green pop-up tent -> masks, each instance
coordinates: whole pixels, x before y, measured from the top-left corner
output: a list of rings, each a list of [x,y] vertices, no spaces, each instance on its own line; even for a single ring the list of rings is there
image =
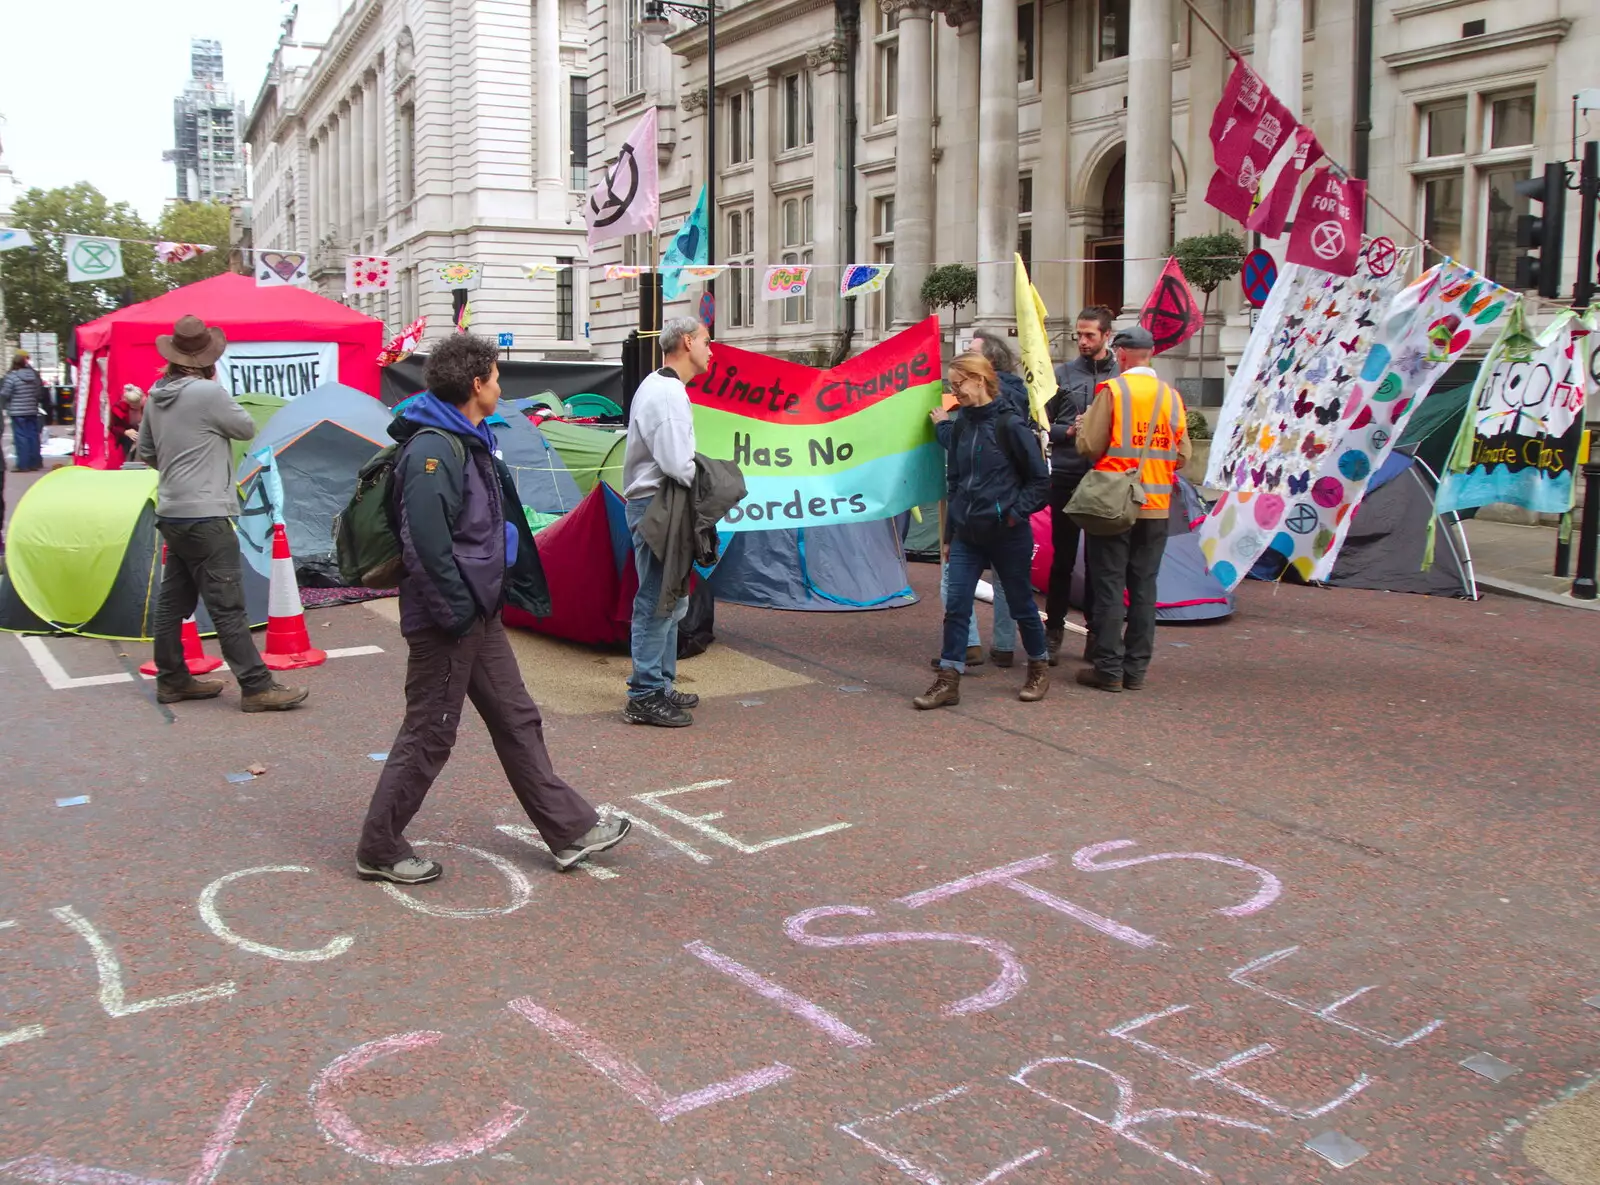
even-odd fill
[[[161,540],[155,524],[156,471],[146,469],[98,470],[80,465],[55,470],[34,484],[17,505],[9,527],[4,572],[0,574],[0,630],[27,633],[69,633],[120,640],[150,640],[153,632],[162,571]],[[249,621],[256,626],[266,622],[268,581],[246,565],[242,567]],[[202,633],[213,632],[203,604],[196,608]]]
[[[620,494],[623,489],[623,462],[626,445],[626,433],[589,427],[556,420],[544,420],[537,425],[544,437],[560,456],[580,490],[587,494],[601,478]]]

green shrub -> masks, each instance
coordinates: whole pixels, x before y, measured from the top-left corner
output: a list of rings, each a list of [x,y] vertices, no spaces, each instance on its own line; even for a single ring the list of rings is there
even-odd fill
[[[1210,424],[1206,416],[1199,409],[1187,409],[1187,428],[1190,438],[1194,440],[1210,440],[1212,435]]]

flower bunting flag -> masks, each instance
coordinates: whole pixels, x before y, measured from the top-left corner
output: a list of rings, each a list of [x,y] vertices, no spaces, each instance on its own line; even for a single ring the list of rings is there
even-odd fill
[[[765,272],[762,294],[764,300],[780,300],[804,295],[807,290],[812,266],[803,264],[768,266]]]
[[[846,267],[841,278],[840,293],[841,297],[854,297],[882,290],[893,268],[893,264],[854,264]]]
[[[378,364],[383,368],[403,360],[419,348],[428,318],[424,315],[419,317],[382,348],[377,357]]]
[[[391,264],[386,258],[379,256],[358,256],[347,259],[344,293],[348,295],[356,295],[389,288],[391,283]]]

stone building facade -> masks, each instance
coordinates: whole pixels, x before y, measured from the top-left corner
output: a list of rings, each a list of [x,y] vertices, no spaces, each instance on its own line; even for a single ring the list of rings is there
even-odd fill
[[[580,197],[587,178],[587,43],[584,8],[575,0],[358,0],[340,9],[328,29],[287,29],[246,124],[256,196],[253,236],[256,249],[310,250],[316,289],[384,319],[391,333],[425,313],[433,337],[451,324],[451,293],[428,279],[429,265],[459,260],[482,265],[481,286],[471,294],[474,332],[514,334],[514,358],[586,358],[586,235]],[[396,278],[388,291],[343,298],[345,261],[365,253],[389,258]],[[563,265],[561,272],[526,275],[532,264]]]
[[[1367,229],[1408,245],[1413,227],[1443,250],[1511,283],[1516,215],[1530,210],[1513,183],[1571,155],[1573,94],[1599,83],[1600,12],[1546,0],[1373,0],[1370,129],[1357,128],[1358,0],[1165,0],[743,0],[718,11],[715,97],[706,96],[706,33],[686,20],[660,48],[634,34],[642,0],[589,0],[591,126],[595,171],[611,158],[646,104],[660,108],[664,220],[668,230],[688,212],[705,174],[705,109],[717,103],[717,261],[749,267],[717,280],[717,336],[733,344],[803,358],[860,347],[926,314],[917,293],[929,267],[953,261],[979,266],[978,304],[958,311],[959,324],[1010,321],[1013,250],[1029,259],[1061,355],[1077,309],[1093,302],[1136,313],[1177,237],[1236,227],[1202,200],[1212,167],[1208,126],[1230,64],[1208,23],[1251,59],[1339,162],[1352,166],[1364,130],[1372,195],[1400,218],[1370,209]],[[599,279],[604,263],[650,263],[648,241],[626,241],[597,249],[591,291],[595,349],[608,356],[638,319],[634,284]],[[1236,284],[1218,290],[1205,343],[1212,375],[1242,348],[1250,327]],[[765,303],[755,294],[765,265],[804,260],[818,265],[809,298]],[[887,291],[845,303],[836,296],[842,263],[893,261]],[[1566,278],[1576,266],[1576,194],[1571,195]],[[1198,349],[1171,364],[1176,375],[1197,374]],[[691,311],[695,285],[671,313]]]

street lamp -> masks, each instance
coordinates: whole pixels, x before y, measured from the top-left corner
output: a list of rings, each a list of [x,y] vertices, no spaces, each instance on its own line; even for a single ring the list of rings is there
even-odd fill
[[[678,15],[695,25],[705,27],[707,72],[705,117],[706,123],[705,172],[707,265],[715,263],[716,217],[716,137],[715,4],[680,3],[675,0],[645,0],[642,17],[635,28],[651,45],[661,46],[674,30],[668,14]],[[715,281],[706,281],[706,290],[715,306]]]

